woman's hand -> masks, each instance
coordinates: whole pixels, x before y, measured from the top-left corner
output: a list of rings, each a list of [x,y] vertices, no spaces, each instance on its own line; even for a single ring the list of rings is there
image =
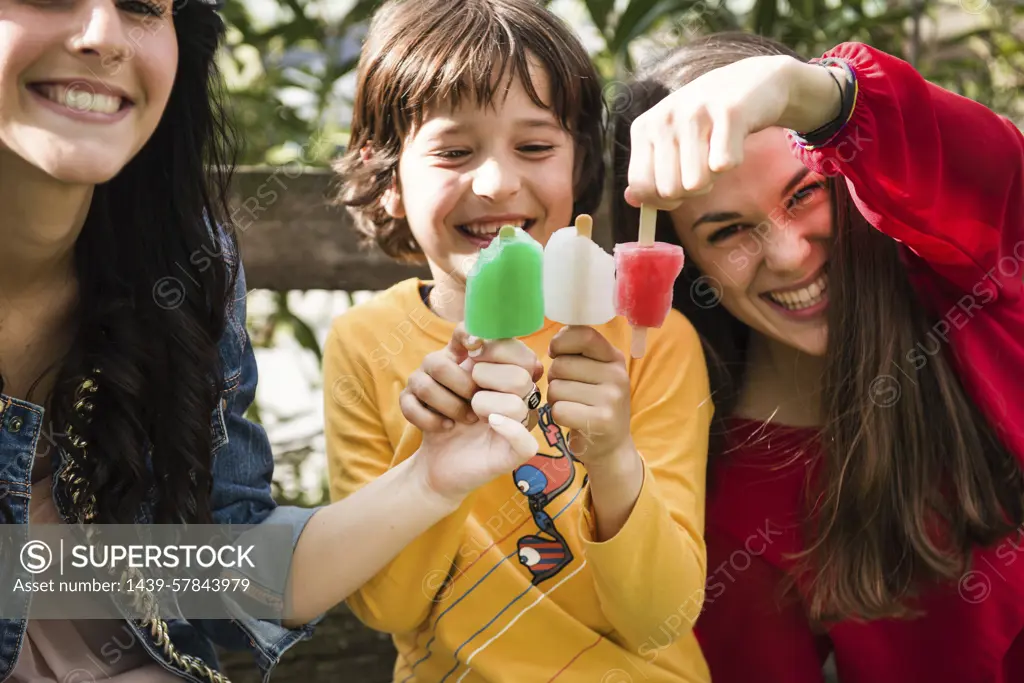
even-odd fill
[[[631,128],[631,154],[625,200],[633,205],[647,204],[662,210],[673,210],[686,198],[708,193],[718,176],[740,165],[744,158],[744,142],[749,135],[775,125],[807,133],[826,124],[838,116],[841,106],[841,94],[828,70],[822,66],[804,63],[790,57],[773,55],[747,58],[707,73],[674,92],[634,121]],[[844,83],[845,75],[840,68],[834,68],[838,82]]]

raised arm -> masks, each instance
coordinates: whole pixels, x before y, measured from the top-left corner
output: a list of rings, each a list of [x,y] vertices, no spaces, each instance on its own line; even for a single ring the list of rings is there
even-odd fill
[[[906,245],[940,274],[965,292],[990,279],[998,296],[1014,298],[1020,295],[1024,255],[1024,137],[1012,122],[977,103],[929,83],[907,62],[860,43],[844,43],[824,54],[822,59],[836,59],[841,70],[848,66],[855,85],[852,112],[841,130],[824,140],[794,136],[794,153],[811,169],[830,176],[844,176],[859,210],[874,227]],[[838,90],[831,89],[838,104]],[[847,78],[839,78],[846,89]]]
[[[835,63],[805,63],[785,55],[749,57],[705,73],[672,93],[632,122],[626,202],[672,210],[687,198],[706,192],[720,176],[743,163],[745,138],[773,126],[795,131],[793,150],[805,165],[828,176],[846,178],[859,211],[878,229],[905,244],[939,275],[966,292],[985,285],[991,295],[1013,300],[1021,296],[1024,255],[1024,139],[1015,125],[979,104],[928,83],[908,63],[865,45],[845,42],[824,55]]]

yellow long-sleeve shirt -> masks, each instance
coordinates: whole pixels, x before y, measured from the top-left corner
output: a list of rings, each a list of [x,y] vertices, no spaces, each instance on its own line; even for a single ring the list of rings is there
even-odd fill
[[[535,430],[541,451],[528,464],[474,492],[458,510],[431,527],[347,601],[352,610],[369,627],[392,633],[398,653],[394,681],[489,683],[654,683],[710,681],[709,673],[691,628],[703,600],[707,564],[703,537],[707,444],[712,407],[705,361],[696,332],[684,317],[673,310],[662,328],[650,332],[646,357],[629,359],[630,328],[622,317],[595,328],[626,355],[631,383],[631,433],[645,464],[641,493],[625,525],[612,539],[595,543],[585,467],[571,457],[563,430],[551,422],[549,406],[541,404],[541,422]],[[419,297],[420,280],[405,280],[335,320],[325,348],[325,402],[327,447],[332,499],[344,498],[415,453],[421,434],[402,417],[397,398],[426,355],[446,345],[455,325],[435,315]],[[561,326],[548,320],[543,329],[523,340],[549,368],[548,345]],[[546,395],[546,379],[537,384]]]

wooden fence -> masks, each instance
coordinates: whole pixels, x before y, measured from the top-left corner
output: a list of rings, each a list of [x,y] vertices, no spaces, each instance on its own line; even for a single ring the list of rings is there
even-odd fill
[[[381,290],[412,275],[429,276],[425,268],[396,264],[377,250],[361,247],[359,238],[346,211],[342,207],[331,206],[331,196],[336,188],[335,176],[325,171],[289,172],[288,166],[279,168],[246,168],[238,173],[233,192],[233,221],[240,240],[249,288],[267,289],[276,291],[321,289],[350,291]],[[611,234],[604,208],[595,215],[594,239],[606,245]]]
[[[287,166],[273,169],[253,168],[244,169],[237,175],[233,191],[233,221],[240,243],[249,287],[279,291],[320,289],[349,291],[380,290],[414,274],[426,275],[425,269],[396,264],[377,250],[360,247],[358,236],[347,213],[343,208],[330,205],[330,196],[334,188],[334,176],[325,170],[290,174]]]

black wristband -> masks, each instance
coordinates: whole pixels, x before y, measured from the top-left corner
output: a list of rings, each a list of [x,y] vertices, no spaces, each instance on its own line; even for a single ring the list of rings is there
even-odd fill
[[[824,146],[831,142],[842,130],[849,121],[855,108],[858,88],[856,74],[845,60],[830,58],[825,58],[813,63],[824,67],[836,83],[841,93],[841,105],[839,114],[831,121],[818,129],[805,133],[792,130],[792,135],[797,143],[804,148],[811,149]],[[841,66],[845,74],[846,88],[842,88],[830,66]]]

